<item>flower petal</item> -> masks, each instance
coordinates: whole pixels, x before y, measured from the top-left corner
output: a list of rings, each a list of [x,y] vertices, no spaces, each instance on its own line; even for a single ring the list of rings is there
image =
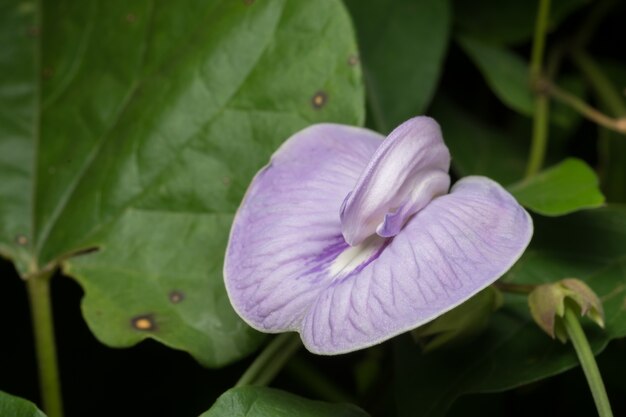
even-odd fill
[[[302,319],[319,293],[330,283],[329,264],[348,247],[341,234],[339,212],[341,203],[346,195],[354,186],[358,178],[384,137],[366,129],[330,124],[322,124],[312,126],[292,136],[273,156],[269,165],[259,172],[251,184],[235,218],[226,255],[224,270],[226,287],[233,307],[246,322],[256,329],[267,332],[276,332],[299,329]]]
[[[407,121],[395,129],[379,147],[359,179],[354,190],[347,196],[341,208],[342,231],[345,239],[350,245],[357,245],[375,232],[384,237],[395,236],[409,217],[423,208],[435,197],[446,193],[449,187],[449,176],[450,154],[442,139],[440,127],[432,118],[421,116]]]
[[[496,183],[484,177],[468,177],[459,181],[448,195],[438,197],[411,218],[399,234],[389,241],[378,257],[363,268],[334,281],[311,302],[311,308],[302,323],[301,335],[307,349],[318,354],[334,354],[347,352],[367,347],[424,324],[460,304],[493,282],[508,270],[524,251],[532,235],[532,219],[509,193]]]

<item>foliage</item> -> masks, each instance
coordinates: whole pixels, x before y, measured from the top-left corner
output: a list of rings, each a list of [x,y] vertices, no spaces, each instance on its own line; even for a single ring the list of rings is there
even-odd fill
[[[270,339],[246,325],[232,309],[223,284],[223,259],[232,220],[252,178],[288,136],[319,121],[366,126],[383,134],[415,114],[431,114],[441,125],[456,177],[486,175],[501,183],[532,213],[536,232],[529,248],[502,280],[505,284],[532,285],[572,278],[583,280],[602,299],[606,317],[605,331],[584,325],[595,354],[626,334],[625,296],[626,282],[626,136],[597,120],[597,114],[614,121],[626,115],[626,62],[614,39],[624,39],[625,4],[608,0],[553,0],[548,25],[547,47],[539,80],[529,77],[538,2],[482,0],[315,0],[227,0],[163,2],[0,0],[0,254],[3,258],[3,322],[8,329],[2,341],[0,389],[40,404],[37,388],[23,286],[19,279],[51,281],[66,415],[109,415],[125,404],[114,396],[100,397],[87,381],[72,382],[80,367],[105,390],[127,380],[142,381],[129,396],[138,403],[125,408],[129,415],[162,413],[161,400],[180,417],[201,415],[438,416],[458,413],[453,401],[466,394],[506,391],[505,405],[493,412],[511,416],[506,407],[532,404],[547,379],[577,366],[573,348],[550,339],[533,323],[525,295],[505,293],[501,304],[491,299],[471,337],[414,340],[408,334],[361,352],[331,358],[299,353],[271,374],[278,389],[248,386],[230,389]],[[541,94],[550,101],[546,115],[547,146],[541,172],[529,177],[526,173]],[[44,416],[32,403],[0,391],[0,415]],[[567,415],[577,410],[565,398],[558,407],[532,409],[533,415]],[[608,385],[616,413],[626,409],[612,393],[626,393],[622,381]],[[132,362],[146,359],[155,373],[143,376]],[[427,338],[456,327],[447,321],[421,336]],[[447,316],[463,324],[462,306]],[[623,354],[625,345],[617,341],[610,347]],[[610,372],[624,369],[617,361]]]

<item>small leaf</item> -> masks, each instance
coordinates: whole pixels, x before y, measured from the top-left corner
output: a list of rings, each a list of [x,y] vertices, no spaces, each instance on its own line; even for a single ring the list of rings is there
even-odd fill
[[[537,213],[548,216],[559,216],[583,209],[599,207],[604,204],[604,197],[600,191],[598,178],[592,169],[583,161],[573,158],[569,158],[559,164],[546,170],[527,180],[508,187],[509,191],[517,198],[520,203]]]
[[[333,404],[310,400],[280,390],[264,387],[247,386],[232,389],[221,395],[210,409],[199,417],[296,417],[366,417],[369,415],[355,406],[346,404]]]
[[[7,417],[45,417],[45,414],[38,409],[35,405],[28,401],[1,391],[0,392],[0,416]]]
[[[346,3],[353,17],[356,26],[365,74],[369,105],[377,130],[386,132],[411,117],[422,113],[429,103],[436,89],[449,39],[451,14],[448,0],[424,0],[420,1],[406,0],[347,0]]]

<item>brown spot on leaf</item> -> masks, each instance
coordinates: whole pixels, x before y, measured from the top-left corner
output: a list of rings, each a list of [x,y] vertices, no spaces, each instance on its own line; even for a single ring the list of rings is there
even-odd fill
[[[140,315],[135,317],[131,319],[132,326],[136,329],[142,331],[155,331],[157,327],[154,318],[154,314],[146,314],[144,315]]]
[[[42,72],[42,75],[44,79],[48,79],[52,77],[54,75],[54,71],[52,67],[45,67]]]
[[[27,29],[27,35],[31,37],[35,37],[39,36],[40,32],[40,28],[36,26],[34,26]]]
[[[328,99],[328,98],[327,94],[323,91],[318,91],[313,97],[311,101],[314,108],[319,109],[323,107],[326,103]]]
[[[125,20],[129,23],[133,23],[137,20],[137,16],[133,13],[128,13],[125,18]]]
[[[252,5],[255,1],[256,0],[243,0],[244,4],[247,6],[248,6]]]
[[[348,65],[350,66],[354,66],[358,64],[359,64],[360,61],[358,55],[354,54],[352,55],[350,55],[348,59]]]
[[[28,238],[24,235],[17,235],[15,239],[16,243],[21,246],[26,246],[24,245],[28,244]]]
[[[222,177],[222,183],[226,186],[230,186],[232,182],[232,180],[229,176],[226,176]]]
[[[179,303],[184,300],[185,296],[181,291],[174,290],[169,293],[169,299],[172,303],[176,304]]]

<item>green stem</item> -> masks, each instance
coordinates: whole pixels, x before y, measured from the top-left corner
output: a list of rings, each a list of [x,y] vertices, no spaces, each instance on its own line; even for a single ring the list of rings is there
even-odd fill
[[[624,138],[601,128],[599,136],[599,169],[603,191],[608,202],[619,203],[626,202],[626,190],[624,186],[626,182],[626,168],[624,162],[624,156],[626,149]],[[572,57],[574,62],[583,74],[593,89],[600,108],[612,116],[619,118],[622,125],[626,122],[626,104],[618,89],[613,84],[600,67],[591,57],[581,50],[573,50]]]
[[[580,50],[575,50],[572,54],[573,60],[588,80],[601,102],[606,106],[608,110],[613,116],[618,117],[626,116],[626,104],[615,87],[609,79],[603,72],[594,60],[587,54]]]
[[[249,385],[268,385],[283,367],[291,357],[299,348],[301,345],[299,337],[296,333],[283,333],[272,340],[247,369],[234,386],[239,387]]]
[[[50,291],[50,281],[54,271],[43,271],[39,273],[28,276],[26,282],[29,295],[37,358],[39,373],[40,389],[42,398],[43,408],[48,417],[62,417],[63,413],[61,390],[57,359]]]
[[[542,167],[546,152],[548,137],[548,128],[549,100],[547,96],[540,91],[535,98],[535,105],[533,119],[533,129],[530,154],[526,171],[526,179],[534,176]],[[531,56],[530,71],[530,82],[533,87],[540,78],[542,73],[543,59],[545,47],[546,33],[549,19],[550,5],[550,0],[540,0],[536,22]]]
[[[547,80],[544,80],[543,83],[545,92],[558,101],[569,106],[583,116],[601,126],[619,133],[626,134],[626,118],[620,118],[616,119],[608,116],[588,104],[583,100],[551,83]]]
[[[525,176],[526,179],[530,178],[537,174],[542,168],[546,152],[548,139],[549,107],[549,103],[548,99],[545,95],[541,94],[535,98],[535,106],[533,120],[533,129],[530,153]]]
[[[530,72],[531,81],[535,80],[542,74],[542,65],[545,46],[545,41],[548,23],[549,22],[550,4],[550,0],[539,0],[539,6],[536,21],[531,55]]]
[[[613,415],[606,391],[594,356],[591,350],[577,315],[570,306],[566,306],[565,310],[564,321],[565,327],[568,335],[573,344],[586,377],[600,417],[612,417]]]

